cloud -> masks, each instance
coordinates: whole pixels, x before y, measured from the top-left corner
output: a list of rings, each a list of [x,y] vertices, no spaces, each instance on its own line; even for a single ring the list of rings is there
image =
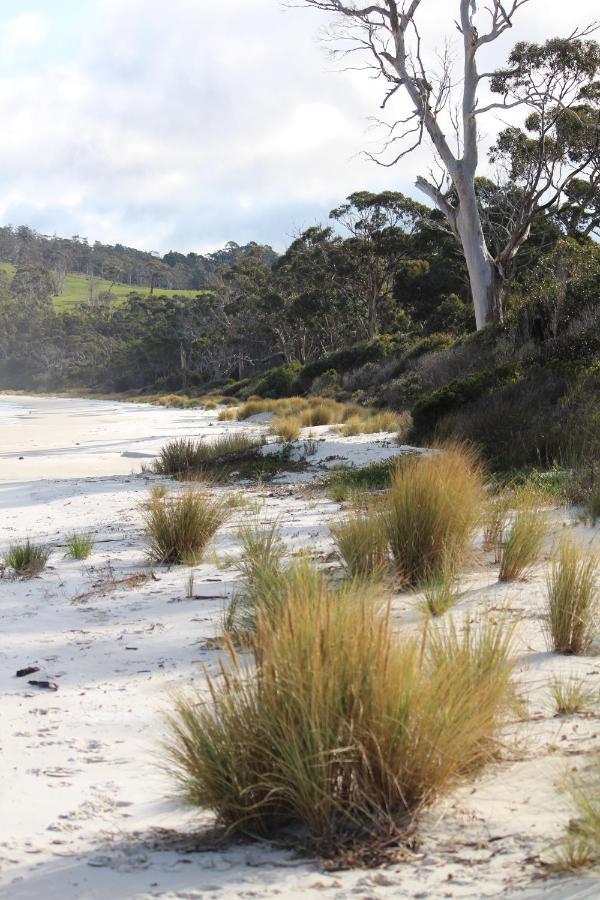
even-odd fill
[[[24,13],[16,16],[3,24],[0,33],[0,56],[6,61],[14,61],[21,52],[35,49],[44,43],[47,38],[47,22],[44,16],[36,13]]]
[[[353,190],[392,188],[414,194],[414,177],[430,164],[426,148],[389,170],[365,161],[359,151],[377,146],[379,138],[368,131],[368,118],[378,111],[383,86],[359,72],[337,72],[315,37],[323,19],[313,12],[294,8],[283,12],[279,0],[231,0],[212,9],[196,0],[93,0],[68,53],[41,55],[25,69],[9,66],[0,77],[0,115],[7,126],[0,144],[0,219],[52,232],[85,234],[90,240],[119,241],[154,250],[212,249],[228,240],[263,240],[281,248],[298,229],[326,216],[328,210]],[[552,15],[546,9],[543,23],[531,15],[496,52],[501,60],[514,39],[568,31],[571,24],[566,11]],[[30,12],[9,21],[13,49],[22,41],[43,41],[47,33],[45,17]],[[456,41],[450,8],[445,19],[433,3],[425,24],[434,46],[441,46],[446,32]],[[2,42],[9,40],[4,27]]]

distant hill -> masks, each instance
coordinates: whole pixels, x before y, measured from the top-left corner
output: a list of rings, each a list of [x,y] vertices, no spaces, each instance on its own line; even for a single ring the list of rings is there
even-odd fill
[[[218,281],[219,277],[239,259],[251,253],[257,253],[269,264],[278,257],[270,246],[251,242],[243,247],[231,241],[223,249],[207,255],[171,251],[164,255],[128,247],[121,244],[110,245],[97,242],[91,243],[77,235],[70,238],[43,235],[25,226],[14,227],[0,225],[0,267],[10,276],[17,266],[29,263],[41,263],[54,273],[57,285],[56,306],[60,308],[88,300],[91,280],[94,297],[109,291],[118,299],[136,290],[145,293],[156,291],[165,294],[195,293],[209,289]]]

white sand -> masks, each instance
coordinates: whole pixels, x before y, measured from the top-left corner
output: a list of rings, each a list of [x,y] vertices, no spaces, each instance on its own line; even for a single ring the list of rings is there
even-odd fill
[[[0,896],[18,900],[160,898],[308,897],[362,898],[503,896],[531,886],[544,897],[558,882],[537,881],[570,814],[567,798],[556,787],[567,767],[581,767],[600,740],[598,716],[554,718],[546,685],[555,672],[579,673],[600,688],[600,660],[560,658],[546,651],[539,620],[546,564],[539,566],[526,582],[501,587],[487,558],[476,559],[462,582],[465,593],[457,614],[505,606],[518,618],[519,675],[528,704],[527,717],[507,737],[504,758],[438,804],[425,818],[417,851],[407,861],[381,870],[326,873],[314,862],[262,844],[237,844],[195,853],[190,842],[168,846],[150,828],[191,830],[210,818],[196,819],[166,798],[170,787],[155,766],[169,689],[205,686],[202,666],[215,670],[219,655],[206,640],[218,635],[224,606],[235,582],[236,570],[219,568],[211,555],[195,571],[194,599],[186,599],[187,568],[158,569],[154,581],[145,562],[139,503],[146,495],[149,478],[138,473],[168,438],[178,435],[208,436],[244,425],[216,422],[214,413],[78,400],[0,397],[0,559],[9,542],[29,536],[53,547],[48,569],[31,582],[0,578],[0,805]],[[260,506],[260,520],[278,520],[289,548],[329,554],[328,524],[340,507],[295,482],[243,489]],[[321,438],[311,459],[315,467],[334,465],[341,457],[360,462],[399,452],[387,435],[343,439],[325,429],[313,429]],[[64,539],[72,531],[92,532],[97,546],[85,563],[65,559]],[[236,525],[252,513],[243,508],[216,538],[217,555],[236,554]],[[41,667],[34,677],[57,682],[58,692],[46,692],[14,677],[16,669],[30,665]],[[592,876],[559,883],[559,896],[574,896],[581,887],[600,896],[600,881]],[[416,621],[413,598],[403,596],[395,604],[397,618],[408,626]],[[572,516],[557,512],[557,527],[573,527]],[[595,535],[577,526],[577,532],[586,542]],[[119,584],[119,580],[137,574],[147,577]]]

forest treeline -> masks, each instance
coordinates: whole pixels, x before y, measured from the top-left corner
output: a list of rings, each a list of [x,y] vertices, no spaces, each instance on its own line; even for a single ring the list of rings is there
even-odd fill
[[[233,252],[230,244],[212,268],[209,289],[197,294],[169,296],[134,287],[127,298],[82,303],[58,313],[53,304],[56,274],[46,242],[35,238],[31,257],[13,254],[14,275],[0,274],[0,388],[35,390],[89,390],[99,392],[183,392],[199,394],[213,388],[244,397],[256,392],[273,397],[313,391],[412,411],[420,435],[431,435],[442,421],[481,404],[480,422],[453,426],[455,431],[487,443],[495,430],[485,417],[496,401],[495,417],[534,418],[548,403],[563,423],[568,419],[560,405],[563,397],[597,398],[600,367],[600,248],[594,239],[597,211],[588,203],[576,207],[569,197],[559,211],[539,213],[513,272],[504,323],[475,333],[468,275],[460,249],[438,213],[399,193],[356,192],[331,212],[329,223],[306,228],[280,256],[257,243]],[[501,241],[514,204],[513,187],[501,187],[481,178],[477,188],[490,247]],[[515,462],[534,461],[533,455],[552,457],[557,440],[545,424],[544,450],[536,438]],[[17,241],[20,229],[9,232]],[[598,414],[588,411],[586,422]]]

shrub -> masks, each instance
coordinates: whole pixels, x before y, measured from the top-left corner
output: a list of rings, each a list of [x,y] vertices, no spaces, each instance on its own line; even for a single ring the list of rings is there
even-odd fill
[[[501,547],[499,580],[503,582],[512,581],[523,577],[539,558],[547,532],[545,513],[540,509],[538,496],[536,492],[530,489],[526,489],[516,496],[517,510],[505,534],[505,538]]]
[[[475,451],[465,445],[455,444],[426,456],[401,458],[392,477],[387,516],[388,533],[391,549],[399,575],[407,585],[414,586],[447,570],[455,573],[463,560],[481,515],[481,508],[484,500],[482,470]]]
[[[388,564],[389,553],[387,531],[381,509],[374,506],[372,501],[368,500],[361,505],[356,505],[352,513],[343,520],[331,526],[331,532],[341,558],[350,576],[358,579],[381,578]]]
[[[4,564],[12,569],[18,574],[28,578],[38,575],[46,566],[50,553],[49,549],[42,545],[34,544],[28,537],[24,543],[11,545],[7,551],[4,558]]]
[[[78,534],[73,534],[66,540],[67,555],[74,559],[81,560],[87,559],[93,550],[94,544],[93,540],[89,536]]]
[[[385,835],[406,823],[406,818],[489,760],[512,701],[511,663],[507,633],[497,625],[470,626],[461,637],[451,628],[422,641],[397,641],[388,616],[374,616],[370,598],[356,597],[352,587],[336,594],[324,586],[317,596],[292,590],[287,597],[286,612],[275,625],[261,618],[256,638],[257,669],[245,672],[232,649],[233,668],[220,683],[210,679],[210,697],[179,698],[169,721],[170,737],[166,745],[170,771],[188,805],[210,809],[229,833],[270,834],[284,823],[301,828],[323,854],[349,841]]]
[[[545,621],[548,644],[555,652],[574,654],[584,653],[590,648],[596,632],[600,607],[600,593],[598,587],[598,558],[591,551],[583,552],[573,542],[563,538],[554,557],[551,569],[547,577],[547,605]]]
[[[150,499],[144,507],[144,516],[149,558],[156,562],[166,564],[182,563],[191,565],[200,562],[208,544],[218,529],[227,520],[230,510],[225,500],[192,490],[187,490],[180,495],[158,499]]]
[[[162,448],[153,467],[155,474],[184,477],[200,473],[205,469],[214,470],[224,466],[235,464],[257,455],[264,443],[262,439],[239,433],[220,436],[213,443],[186,438],[175,439]]]
[[[260,396],[270,398],[280,398],[289,396],[297,392],[297,383],[304,366],[299,362],[292,362],[286,365],[272,369],[259,381],[256,391]]]
[[[432,435],[438,422],[442,417],[489,392],[493,388],[519,380],[514,365],[504,365],[490,371],[479,372],[462,379],[457,379],[417,401],[412,411],[414,425],[419,436],[424,437]]]

